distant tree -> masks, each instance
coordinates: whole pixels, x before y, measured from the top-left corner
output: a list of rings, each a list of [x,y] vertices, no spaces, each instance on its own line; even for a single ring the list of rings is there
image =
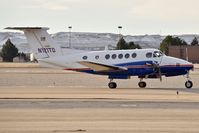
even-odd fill
[[[21,59],[25,61],[30,61],[30,60],[25,53],[21,52],[20,53],[19,52],[17,56],[19,57],[20,61]]]
[[[160,43],[160,50],[164,52],[167,56],[168,53],[168,47],[171,46],[178,46],[187,45],[187,43],[183,40],[178,37],[173,37],[169,35],[170,36],[166,36],[164,40]]]
[[[117,45],[116,49],[119,50],[123,49],[127,49],[127,44],[123,37],[121,37],[117,44]]]
[[[142,49],[140,45],[138,44],[133,43],[135,42],[129,42],[128,45],[128,49]]]
[[[173,44],[174,46],[177,45],[177,46],[188,45],[187,42],[182,39],[181,39],[178,37],[174,37],[173,40],[172,46]]]
[[[198,45],[199,44],[197,38],[195,36],[191,43],[192,46]]]
[[[0,55],[3,59],[3,61],[8,62],[13,62],[13,58],[17,56],[18,54],[18,49],[14,46],[16,45],[13,45],[10,39],[8,39],[5,44],[4,44],[0,53]]]
[[[164,52],[166,53],[164,54],[168,54],[168,46],[171,45],[173,37],[171,36],[166,36],[164,40],[161,42],[160,46],[160,50]]]
[[[127,43],[124,39],[123,37],[118,41],[117,46],[116,50],[117,48],[117,50],[126,49],[137,49],[135,48],[140,49],[141,49],[141,45],[140,47],[139,44],[134,44],[136,43],[132,42]]]

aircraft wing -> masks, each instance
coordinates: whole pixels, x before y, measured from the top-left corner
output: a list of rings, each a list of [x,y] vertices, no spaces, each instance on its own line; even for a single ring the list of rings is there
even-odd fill
[[[129,68],[124,67],[114,66],[103,64],[92,62],[84,61],[80,61],[79,63],[92,69],[95,71],[99,72],[102,71],[124,71],[128,69]]]

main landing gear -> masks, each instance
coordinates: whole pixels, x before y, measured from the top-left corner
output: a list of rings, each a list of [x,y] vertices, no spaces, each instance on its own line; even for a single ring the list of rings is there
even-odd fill
[[[113,82],[113,79],[110,79],[110,82],[108,84],[109,88],[112,89],[116,89],[117,87],[117,86],[116,82]],[[146,86],[146,82],[142,81],[144,79],[141,78],[139,83],[138,84],[139,87],[141,88],[145,88]]]
[[[144,79],[141,78],[139,83],[138,84],[139,87],[141,88],[145,88],[146,86],[146,82],[142,81]]]
[[[114,81],[113,83],[113,79],[110,79],[110,81],[108,85],[110,89],[114,89],[117,88],[117,85]]]

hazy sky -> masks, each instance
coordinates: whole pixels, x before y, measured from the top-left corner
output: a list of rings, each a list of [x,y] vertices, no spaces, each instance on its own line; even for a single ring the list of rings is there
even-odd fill
[[[61,31],[68,31],[68,26],[72,24],[72,31],[77,32],[101,32],[118,33],[118,27],[119,25],[123,26],[122,33],[125,34],[137,35],[144,34],[165,34],[163,35],[171,34],[199,34],[199,0],[0,0],[0,31],[4,31],[2,29],[8,26],[41,26],[50,27],[50,33],[53,33]]]

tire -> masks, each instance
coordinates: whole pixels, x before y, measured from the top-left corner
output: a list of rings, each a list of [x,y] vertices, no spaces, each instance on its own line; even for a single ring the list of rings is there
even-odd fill
[[[192,81],[186,81],[185,83],[185,87],[189,89],[192,88],[193,84]]]
[[[138,86],[141,88],[145,88],[146,86],[146,82],[142,82],[144,81],[140,82],[139,81]]]
[[[108,85],[110,89],[114,89],[117,88],[117,84],[114,82],[110,82]]]

